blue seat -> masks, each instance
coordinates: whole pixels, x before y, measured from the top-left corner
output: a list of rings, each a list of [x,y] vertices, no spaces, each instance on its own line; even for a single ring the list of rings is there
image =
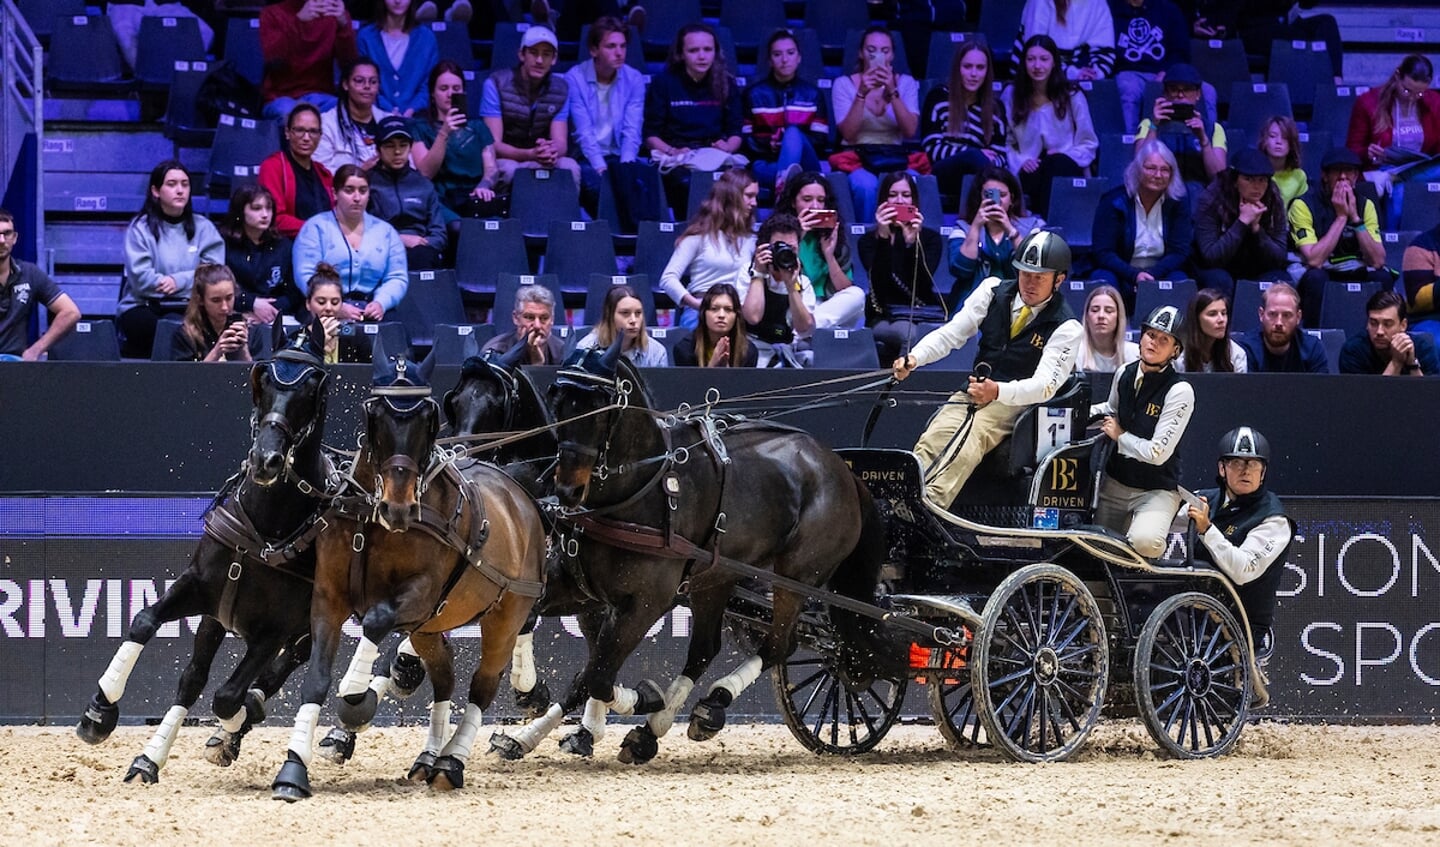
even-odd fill
[[[1135,133],[1139,127],[1126,126],[1117,82],[1113,79],[1101,79],[1080,82],[1079,85],[1088,105],[1093,126],[1097,128],[1122,128],[1125,133]],[[1148,111],[1141,114],[1148,116]]]
[[[684,25],[703,21],[700,0],[666,0],[666,2],[645,4],[647,15],[643,36],[643,44],[660,48],[669,48],[676,32]]]
[[[584,308],[584,319],[589,323],[598,323],[602,317],[604,300],[611,287],[619,285],[627,285],[635,291],[643,306],[647,326],[655,326],[657,322],[655,300],[649,279],[646,275],[627,275],[594,273],[590,275]]]
[[[1426,183],[1408,183],[1404,186],[1399,225],[1408,230],[1427,230],[1440,222],[1440,181]]]
[[[263,82],[264,63],[259,36],[259,18],[232,17],[228,21],[225,34],[224,59],[233,63],[240,75],[257,86]]]
[[[609,224],[603,221],[552,220],[549,225],[546,250],[541,269],[542,273],[555,275],[559,278],[562,289],[571,292],[587,291],[591,274],[614,275],[617,271],[615,252]]]
[[[110,22],[105,16],[76,16],[57,18],[52,43],[64,45],[64,49],[47,52],[45,66],[47,86],[54,89],[114,92],[131,88],[132,80],[128,77],[118,43]]]
[[[1120,184],[1123,180],[1124,171],[1134,157],[1134,134],[1099,133],[1100,141],[1097,168],[1097,175],[1108,180],[1113,184]],[[1231,142],[1230,149],[1237,149]]]
[[[258,175],[258,167],[264,159],[280,149],[277,123],[269,119],[240,118],[222,114],[218,120],[209,167],[210,196],[228,198],[240,180]]]
[[[471,69],[475,64],[475,57],[467,26],[454,24],[443,21],[434,21],[428,25],[435,36],[440,59],[453,61],[463,69]]]
[[[1080,279],[1070,278],[1064,281],[1061,286],[1062,295],[1076,316],[1082,319],[1085,305],[1091,283]]]
[[[1092,233],[1095,213],[1101,196],[1113,185],[1107,178],[1055,177],[1052,182],[1049,223],[1051,229],[1058,229],[1070,248],[1087,252],[1092,243]]]
[[[1007,65],[1019,29],[1024,4],[1012,2],[995,2],[981,2],[978,23],[978,33],[986,38],[1000,71]]]
[[[701,206],[725,171],[721,170],[712,172],[696,171],[691,173],[688,188],[687,208],[685,218],[687,220],[694,220]]]
[[[520,222],[512,219],[496,220],[463,219],[460,223],[456,260],[456,280],[461,291],[473,295],[494,295],[497,273],[527,274],[531,270]]]
[[[748,55],[763,50],[764,45],[773,32],[787,26],[785,9],[783,0],[725,0],[720,4],[719,25],[730,29],[738,50],[745,50]],[[762,66],[768,61],[768,57],[759,56],[756,63]]]
[[[151,351],[151,361],[161,362],[172,361],[173,338],[181,331],[183,321],[178,317],[166,317],[160,319],[157,323]]]
[[[551,221],[573,221],[581,219],[578,190],[571,172],[561,169],[542,169],[520,168],[515,173],[511,191],[510,217],[520,222],[523,234],[528,238],[541,239],[546,238]]]
[[[601,185],[598,204],[598,217],[610,225],[612,237],[617,243],[634,243],[636,231],[628,227],[621,214],[612,183],[613,179],[633,180],[636,197],[645,197],[654,201],[645,208],[631,210],[631,214],[639,221],[650,219],[662,220],[670,217],[665,201],[665,193],[660,172],[653,164],[638,160],[632,163],[625,163],[608,171],[610,178],[600,180]]]
[[[1333,66],[1324,41],[1308,41],[1274,40],[1271,45],[1267,77],[1271,83],[1282,83],[1287,85],[1293,107],[1297,107],[1301,115],[1308,118],[1314,105],[1317,86],[1327,82],[1333,85],[1334,77]]]
[[[178,146],[213,147],[215,128],[199,115],[196,100],[200,87],[211,72],[211,64],[201,61],[177,63],[169,89],[166,114],[164,120],[165,136],[173,140]]]
[[[850,31],[861,32],[871,24],[867,0],[806,0],[804,22],[805,27],[815,30],[824,49],[845,48]],[[850,62],[843,63],[842,70],[847,73],[853,68],[854,54],[850,53]]]
[[[79,321],[71,331],[49,348],[48,361],[120,361],[120,354],[117,330],[112,319]]]
[[[558,278],[552,274],[538,275],[520,275],[502,272],[497,274],[494,307],[491,313],[491,321],[495,324],[502,334],[510,331],[514,311],[516,291],[523,285],[541,285],[551,291],[556,304],[556,312],[554,322],[556,326],[569,325],[564,309],[564,293],[561,289]]]
[[[141,87],[148,90],[163,90],[169,87],[178,63],[188,64],[206,59],[205,46],[200,32],[198,19],[191,17],[174,17],[146,16],[141,19],[138,41],[135,75]]]
[[[924,227],[939,231],[944,221],[944,212],[937,178],[932,173],[915,178],[919,195],[916,199],[916,204],[924,218]]]
[[[858,243],[861,237],[868,231],[869,227],[856,223],[849,223],[846,228],[845,236],[849,247],[852,269],[852,281],[868,291],[870,287],[870,281],[868,270],[860,260]]]
[[[1288,86],[1282,83],[1235,82],[1232,87],[1229,111],[1225,126],[1248,132],[1256,132],[1263,121],[1272,116],[1281,115],[1293,117],[1293,110]]]
[[[1378,282],[1332,282],[1325,287],[1319,319],[1319,326],[1326,329],[1339,329],[1346,337],[1365,329],[1368,318],[1365,306],[1371,298],[1384,287]]]
[[[1235,334],[1247,333],[1260,327],[1259,311],[1261,307],[1263,292],[1273,284],[1268,281],[1237,280],[1234,300],[1230,308],[1229,331]]]
[[[484,66],[492,70],[512,67],[516,64],[524,30],[528,29],[529,23],[518,23],[502,22],[495,25],[489,64]],[[474,100],[475,106],[478,107],[479,100]]]
[[[1248,85],[1252,81],[1248,60],[1243,43],[1240,39],[1213,39],[1191,38],[1191,63],[1202,71],[1203,78],[1214,86],[1219,104],[1230,104],[1238,83]]]
[[[433,344],[435,326],[439,324],[460,324],[466,322],[466,314],[454,270],[410,271],[408,291],[396,308],[393,316],[404,325],[412,346],[427,347]]]
[[[684,223],[641,221],[637,235],[635,260],[631,270],[632,275],[642,275],[648,278],[653,289],[658,291],[659,282],[674,250],[676,240],[686,227]]]
[[[1305,331],[1320,340],[1326,351],[1329,373],[1339,373],[1339,356],[1346,339],[1346,334],[1343,330],[1332,328],[1324,329],[1310,329]]]
[[[493,324],[465,324],[437,324],[434,328],[434,334],[431,355],[437,365],[461,365],[466,358],[478,354],[485,343],[497,334],[497,327]]]
[[[873,331],[868,328],[836,329],[817,329],[812,334],[813,367],[826,369],[873,370],[879,367],[878,358]]]
[[[36,37],[43,43],[48,42],[55,31],[59,19],[85,15],[85,0],[17,0],[16,4],[22,16]]]
[[[925,72],[925,80],[948,81],[950,68],[956,51],[961,43],[972,36],[968,33],[960,32],[934,31],[931,35],[927,62]]]
[[[1406,248],[1421,232],[1417,230],[1407,230],[1398,232],[1383,232],[1381,240],[1386,252],[1386,266],[1397,273],[1402,270],[1403,254]],[[1397,289],[1403,291],[1403,284],[1397,279]]]
[[[1348,132],[1349,119],[1352,113],[1354,104],[1361,93],[1369,89],[1364,86],[1336,86],[1330,77],[1315,83],[1313,99],[1313,109],[1308,125],[1312,133],[1318,130],[1329,132],[1331,138],[1344,140]]]
[[[1137,287],[1134,322],[1137,327],[1153,310],[1162,306],[1174,306],[1183,314],[1196,293],[1198,287],[1193,279],[1177,280],[1158,280],[1148,283],[1140,283]]]
[[[849,224],[872,223],[874,221],[859,221],[856,217],[853,194],[848,176],[844,171],[832,170],[826,176],[839,213],[842,220]]]

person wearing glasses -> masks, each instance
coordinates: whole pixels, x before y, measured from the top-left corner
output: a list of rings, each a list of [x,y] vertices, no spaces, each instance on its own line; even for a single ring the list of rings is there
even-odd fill
[[[35,361],[72,329],[81,317],[80,309],[38,265],[16,259],[13,254],[19,238],[12,213],[0,208],[0,361]],[[50,312],[48,329],[32,345],[28,338],[28,328],[32,312],[41,305]]]
[[[258,183],[270,192],[275,201],[274,226],[281,236],[293,239],[307,219],[333,207],[333,177],[328,168],[313,158],[321,136],[321,112],[311,103],[299,103],[289,114],[286,125],[286,147],[268,157],[260,164]]]
[[[347,65],[341,80],[341,95],[335,108],[323,112],[321,123],[322,132],[314,157],[334,173],[344,164],[356,164],[366,170],[373,168],[379,159],[376,140],[379,122],[391,115],[376,105],[380,89],[378,63],[368,58],[361,58]]]
[[[1092,281],[1114,286],[1121,292],[1128,310],[1134,312],[1137,289],[1143,285],[1155,285],[1157,280],[1178,280],[1186,278],[1194,236],[1194,228],[1185,184],[1174,154],[1161,140],[1151,138],[1140,144],[1123,174],[1123,183],[1102,195],[1095,211],[1092,226],[1093,257],[1097,269],[1090,275]]]

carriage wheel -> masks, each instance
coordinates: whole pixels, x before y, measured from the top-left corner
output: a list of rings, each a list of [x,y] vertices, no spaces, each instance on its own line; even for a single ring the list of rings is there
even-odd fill
[[[975,705],[967,652],[951,648],[944,651],[940,666],[951,670],[938,673],[929,686],[928,697],[932,715],[943,737],[954,747],[969,748],[988,744]]]
[[[1154,611],[1143,625],[1134,658],[1135,694],[1143,722],[1153,739],[1174,757],[1190,759],[1221,756],[1234,746],[1246,722],[1250,695],[1250,649],[1243,630],[1230,610],[1215,597],[1192,591],[1167,598]]]
[[[1100,718],[1109,672],[1105,627],[1097,603],[1082,581],[1067,569],[1051,564],[1032,564],[1017,571],[1004,580],[985,604],[982,632],[977,633],[971,667],[975,706],[990,741],[1016,760],[1034,762],[1060,761],[1070,757],[1084,742]]]
[[[815,753],[850,755],[865,753],[874,748],[898,719],[904,701],[908,680],[903,677],[896,679],[875,679],[861,689],[852,691],[843,672],[837,666],[832,653],[816,653],[801,646],[786,661],[772,668],[772,685],[786,725],[803,746]]]

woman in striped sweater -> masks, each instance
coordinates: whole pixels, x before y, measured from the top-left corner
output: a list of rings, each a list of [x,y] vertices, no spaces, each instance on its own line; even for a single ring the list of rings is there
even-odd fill
[[[1021,25],[1013,46],[1011,61],[1015,77],[1024,73],[1026,41],[1037,35],[1049,35],[1059,47],[1066,78],[1072,82],[1107,78],[1112,75],[1116,57],[1115,34],[1113,19],[1107,0],[1027,0],[1021,16]]]
[[[943,194],[960,195],[964,176],[992,166],[1006,167],[1005,138],[1008,126],[1005,110],[996,95],[993,84],[995,77],[993,56],[984,41],[972,39],[964,42],[954,53],[947,86],[938,86],[929,93],[922,109],[922,144],[932,163],[932,170]]]

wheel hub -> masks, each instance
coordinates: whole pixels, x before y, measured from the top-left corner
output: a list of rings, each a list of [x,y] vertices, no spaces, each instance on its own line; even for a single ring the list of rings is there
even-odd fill
[[[1185,673],[1186,686],[1191,693],[1197,696],[1202,696],[1208,693],[1212,682],[1212,675],[1208,666],[1199,659],[1191,659],[1187,666]]]
[[[1047,646],[1039,649],[1035,655],[1032,665],[1034,677],[1038,684],[1048,686],[1056,681],[1059,671],[1059,659],[1053,648]]]

